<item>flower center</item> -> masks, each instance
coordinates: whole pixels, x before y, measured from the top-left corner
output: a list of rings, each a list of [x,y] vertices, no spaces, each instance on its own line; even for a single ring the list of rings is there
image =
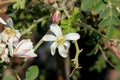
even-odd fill
[[[5,28],[5,29],[6,35],[7,33],[10,37],[14,37],[16,35],[15,31],[9,28]]]
[[[63,37],[61,36],[62,37],[58,37],[57,42],[59,44],[63,44],[64,40],[65,41]]]

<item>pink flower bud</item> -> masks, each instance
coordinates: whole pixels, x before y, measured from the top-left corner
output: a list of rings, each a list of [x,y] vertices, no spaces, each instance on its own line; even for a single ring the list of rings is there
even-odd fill
[[[44,1],[47,5],[49,3],[53,3],[55,1],[53,0],[44,0]]]
[[[57,10],[56,12],[52,13],[52,19],[53,23],[59,23],[60,17],[61,19],[61,15],[60,11]]]

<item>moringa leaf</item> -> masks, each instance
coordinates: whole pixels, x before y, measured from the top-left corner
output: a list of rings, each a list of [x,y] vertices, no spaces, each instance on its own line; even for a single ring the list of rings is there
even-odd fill
[[[120,30],[115,26],[110,26],[108,29],[107,35],[107,39],[120,39]]]
[[[81,10],[82,9],[84,10],[89,9],[95,4],[96,0],[82,0],[81,6]]]
[[[81,9],[86,10],[91,10],[93,12],[98,13],[105,9],[107,6],[107,4],[102,0],[82,0],[81,7]]]
[[[17,79],[13,76],[7,76],[2,79],[4,80],[15,80]]]
[[[26,73],[26,80],[35,80],[37,77],[39,73],[39,70],[37,66],[32,66],[30,67],[29,67]]]

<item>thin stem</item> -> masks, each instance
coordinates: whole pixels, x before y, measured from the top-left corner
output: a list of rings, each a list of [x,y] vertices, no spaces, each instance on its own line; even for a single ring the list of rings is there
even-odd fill
[[[18,74],[16,72],[17,79],[20,80],[21,80]]]
[[[35,46],[34,49],[35,52],[43,42],[42,38],[45,36],[43,36]],[[50,31],[49,29],[45,35],[49,33]]]
[[[79,54],[79,53],[83,51],[81,49],[80,51],[77,41],[74,41],[75,46],[76,50],[76,55],[74,59],[78,60]]]
[[[101,32],[97,30],[86,24],[82,21],[80,19],[80,24],[86,28],[86,29],[94,31],[104,38],[106,39],[106,36],[101,33],[99,33]]]
[[[22,36],[23,35],[29,32],[39,23],[45,18],[47,17],[43,17],[39,19],[34,22],[29,28],[22,32]]]
[[[43,43],[43,42],[42,38],[40,41],[39,39],[39,42],[35,45],[34,50],[35,52],[37,50],[39,46]]]
[[[74,41],[75,46],[76,50],[75,58],[73,59],[72,60],[75,66],[75,67],[71,73],[70,76],[71,77],[77,68],[78,69],[82,67],[79,67],[79,62],[78,61],[79,55],[83,50],[82,48],[80,51],[77,41]]]
[[[104,51],[103,50],[101,46],[99,46],[99,48],[104,58],[112,67],[116,69],[116,67],[110,62],[106,56]]]
[[[68,12],[65,7],[63,10],[67,17],[69,18],[70,16],[68,13]]]

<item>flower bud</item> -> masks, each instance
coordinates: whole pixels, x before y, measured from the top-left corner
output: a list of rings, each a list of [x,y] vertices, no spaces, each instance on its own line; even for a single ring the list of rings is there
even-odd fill
[[[53,3],[55,1],[53,0],[44,0],[44,3],[48,4],[49,3]]]
[[[57,10],[56,12],[52,13],[52,19],[53,23],[59,23],[61,16],[61,15],[60,11]]]

